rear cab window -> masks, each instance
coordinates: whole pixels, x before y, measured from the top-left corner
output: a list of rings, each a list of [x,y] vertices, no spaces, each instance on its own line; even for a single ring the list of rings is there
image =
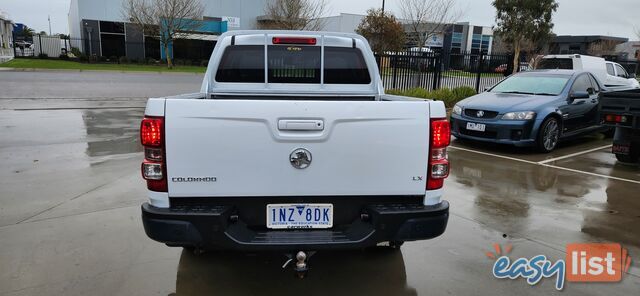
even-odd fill
[[[570,58],[546,58],[541,60],[540,61],[537,68],[538,69],[564,69],[573,70],[573,60]]]
[[[371,84],[371,77],[362,52],[357,48],[324,46],[324,69],[321,69],[322,59],[321,46],[287,45],[267,45],[267,83],[296,83],[321,84],[321,71],[324,71],[324,84]],[[265,74],[264,63],[265,53],[263,45],[233,45],[227,47],[223,54],[215,76],[216,82],[261,83],[265,83]]]

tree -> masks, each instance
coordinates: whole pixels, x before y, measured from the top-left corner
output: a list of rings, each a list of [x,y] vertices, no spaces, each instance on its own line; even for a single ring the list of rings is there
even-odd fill
[[[46,31],[41,31],[37,34],[43,36],[47,36],[47,35]]]
[[[635,31],[635,33],[639,41],[640,41],[640,26],[638,27],[634,27]]]
[[[368,9],[367,14],[357,28],[356,32],[367,39],[374,52],[381,53],[388,51],[397,51],[403,48],[405,41],[405,35],[403,27],[393,14],[383,11],[380,9]]]
[[[169,51],[170,45],[176,39],[182,38],[189,32],[195,30],[202,26],[201,21],[204,9],[203,5],[197,0],[125,0],[123,3],[123,13],[126,18],[136,25],[148,36],[158,36],[161,46],[164,47],[168,69],[173,67],[171,54]]]
[[[325,0],[270,0],[265,7],[265,14],[267,19],[262,21],[260,27],[264,29],[304,30],[319,30],[323,27],[323,23],[318,19],[326,13],[326,4]]]
[[[527,42],[537,43],[547,39],[551,36],[553,27],[552,16],[558,7],[558,3],[554,0],[494,0],[492,4],[496,9],[496,25],[494,28],[495,33],[501,37],[506,42],[510,44],[514,52],[513,68],[514,74],[517,70],[519,65],[520,53],[523,44]]]
[[[420,49],[424,46],[426,41],[433,36],[445,30],[446,26],[455,22],[461,16],[461,12],[455,8],[456,4],[455,0],[433,0],[429,1],[421,0],[400,0],[399,6],[402,18],[406,21],[413,39]]]
[[[16,32],[16,37],[32,38],[31,37],[36,34],[35,33],[34,29],[31,28],[25,25],[24,24],[21,31]]]

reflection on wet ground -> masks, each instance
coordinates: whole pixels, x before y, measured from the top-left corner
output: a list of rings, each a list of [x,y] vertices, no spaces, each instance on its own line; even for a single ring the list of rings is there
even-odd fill
[[[344,252],[320,252],[309,258],[315,272],[303,280],[298,280],[289,268],[281,269],[286,259],[282,254],[248,254],[212,252],[197,256],[187,251],[182,252],[179,263],[176,281],[176,295],[183,295],[343,295],[417,295],[416,291],[407,284],[404,260],[401,252],[381,248],[369,250]]]
[[[198,256],[148,240],[142,229],[139,206],[145,199],[146,190],[139,174],[141,156],[137,130],[145,101],[123,100],[119,102],[110,100],[56,101],[0,101],[0,176],[0,295],[292,295],[296,294],[313,295],[510,295],[570,294],[577,295],[629,295],[640,289],[640,266],[635,259],[630,273],[621,284],[572,284],[560,293],[555,292],[547,280],[532,288],[523,281],[497,280],[491,274],[491,262],[483,254],[493,242],[514,244],[514,256],[546,255],[554,259],[564,258],[564,244],[575,242],[619,242],[629,249],[632,257],[640,257],[640,184],[606,177],[611,176],[640,182],[640,168],[619,165],[605,147],[611,142],[596,135],[575,140],[551,154],[539,154],[507,147],[494,147],[453,141],[453,145],[472,150],[450,149],[452,172],[445,186],[445,198],[451,202],[451,216],[446,234],[434,240],[406,243],[400,252],[377,250],[346,252],[321,252],[312,257],[310,277],[299,282],[290,271],[281,270],[285,258],[278,254],[251,255],[213,252]],[[475,153],[475,150],[510,157],[516,160]],[[554,158],[550,164],[570,170],[536,164]],[[590,149],[595,151],[566,158],[562,157]]]
[[[38,217],[45,211],[58,207],[67,201],[88,193],[98,187],[123,177],[138,169],[141,149],[138,133],[139,121],[143,113],[142,108],[129,108],[125,109],[103,109],[9,110],[0,110],[0,194],[3,206],[0,207],[0,226],[24,221]],[[143,194],[135,199],[143,199]]]
[[[112,110],[84,110],[82,116],[87,135],[87,155],[91,157],[103,156],[138,152],[142,151],[142,147],[139,142],[139,125],[140,119],[144,112],[140,109],[128,109]]]
[[[472,152],[453,150],[450,156],[452,160],[451,176],[447,181],[447,194],[452,201],[452,211],[466,215],[479,222],[502,230],[507,234],[529,234],[532,238],[553,243],[559,248],[570,242],[618,242],[633,250],[632,253],[640,253],[640,229],[631,225],[640,225],[640,199],[637,198],[640,191],[640,184],[604,178],[587,174],[581,174],[539,165],[494,158],[491,161]],[[623,165],[612,165],[616,169]],[[633,262],[636,267],[640,264]],[[582,165],[589,166],[588,162]]]

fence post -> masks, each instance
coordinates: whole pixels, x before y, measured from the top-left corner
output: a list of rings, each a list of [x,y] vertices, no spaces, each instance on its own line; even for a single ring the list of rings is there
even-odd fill
[[[397,51],[396,53],[392,55],[392,65],[391,63],[392,69],[392,88],[395,89],[396,87],[397,68]]]
[[[38,55],[42,54],[43,49],[42,46],[42,37],[39,33],[37,36],[38,36],[39,44],[39,51]],[[35,50],[34,52],[34,57],[35,55]]]
[[[16,43],[15,32],[12,31],[12,41],[11,39],[12,43],[11,46],[12,46],[14,54],[14,58],[18,56],[17,53],[16,47]]]
[[[477,62],[477,70],[476,83],[475,87],[476,89],[476,93],[479,93],[480,88],[481,76],[482,71],[483,59],[484,56],[482,51],[481,49]]]
[[[434,61],[434,70],[433,81],[432,90],[436,90],[438,87],[441,77],[440,73],[442,69],[442,54],[439,53],[433,56],[435,57]]]

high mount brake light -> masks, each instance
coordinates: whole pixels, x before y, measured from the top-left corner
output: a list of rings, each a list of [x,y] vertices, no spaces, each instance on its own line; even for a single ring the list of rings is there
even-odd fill
[[[315,39],[317,38],[301,37],[273,37],[272,39],[272,43],[275,44],[289,44],[308,45],[316,45],[317,40]]]
[[[442,188],[445,178],[447,178],[449,174],[449,163],[446,148],[450,143],[450,123],[445,119],[440,118],[438,119],[432,119],[430,123],[430,146],[428,164],[427,190],[433,190]]]
[[[164,132],[164,117],[146,117],[141,121],[140,134],[141,142],[144,147],[144,151],[145,159],[141,166],[142,177],[147,181],[147,188],[152,191],[161,192],[168,192],[167,179],[166,160]]]

